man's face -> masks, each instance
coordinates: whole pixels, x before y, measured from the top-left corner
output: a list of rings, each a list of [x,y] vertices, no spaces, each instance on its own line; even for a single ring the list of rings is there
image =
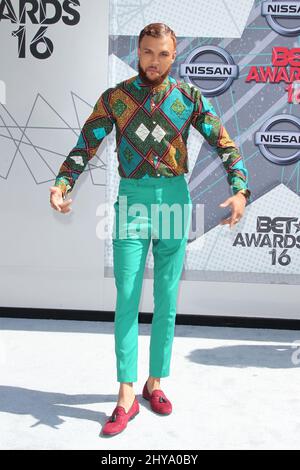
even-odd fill
[[[160,38],[155,38],[147,35],[142,38],[138,51],[139,61],[138,65],[139,73],[144,81],[147,83],[155,86],[163,82],[163,81],[169,73],[176,56],[176,52],[173,41],[170,35],[164,36]]]

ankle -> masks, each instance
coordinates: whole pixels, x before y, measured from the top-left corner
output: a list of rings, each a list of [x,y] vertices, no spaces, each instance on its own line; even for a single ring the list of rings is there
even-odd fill
[[[153,389],[159,389],[160,387],[160,378],[155,377],[151,376],[149,376],[147,380],[147,384],[148,388]]]
[[[122,397],[130,397],[134,395],[135,395],[133,388],[133,383],[127,383],[123,382],[125,383],[120,383],[119,394],[119,398]]]

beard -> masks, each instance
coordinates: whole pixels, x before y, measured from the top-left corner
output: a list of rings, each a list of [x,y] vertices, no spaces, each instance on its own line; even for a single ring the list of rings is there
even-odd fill
[[[146,73],[142,68],[140,64],[140,59],[138,62],[138,71],[141,78],[144,83],[148,85],[156,86],[162,83],[168,75],[171,69],[172,65],[172,63],[170,66],[166,71],[165,73],[161,75],[156,79],[154,79],[152,80],[147,77]]]

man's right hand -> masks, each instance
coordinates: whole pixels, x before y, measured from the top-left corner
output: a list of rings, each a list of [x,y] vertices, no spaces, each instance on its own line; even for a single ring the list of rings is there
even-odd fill
[[[49,188],[50,192],[50,203],[53,209],[63,213],[67,213],[71,211],[71,209],[70,205],[73,199],[63,200],[62,194],[62,190],[57,186],[53,186]]]

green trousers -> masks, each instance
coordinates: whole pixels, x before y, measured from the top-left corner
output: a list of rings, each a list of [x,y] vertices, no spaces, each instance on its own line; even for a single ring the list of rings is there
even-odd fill
[[[114,204],[113,253],[114,275],[117,292],[114,326],[115,349],[117,373],[117,382],[137,382],[138,341],[138,315],[145,264],[151,240],[154,263],[153,286],[154,309],[152,317],[149,362],[149,375],[156,377],[167,377],[170,373],[171,354],[174,335],[178,287],[182,272],[191,218],[192,206],[188,185],[183,174],[172,177],[150,177],[146,179],[120,178],[117,200]]]

